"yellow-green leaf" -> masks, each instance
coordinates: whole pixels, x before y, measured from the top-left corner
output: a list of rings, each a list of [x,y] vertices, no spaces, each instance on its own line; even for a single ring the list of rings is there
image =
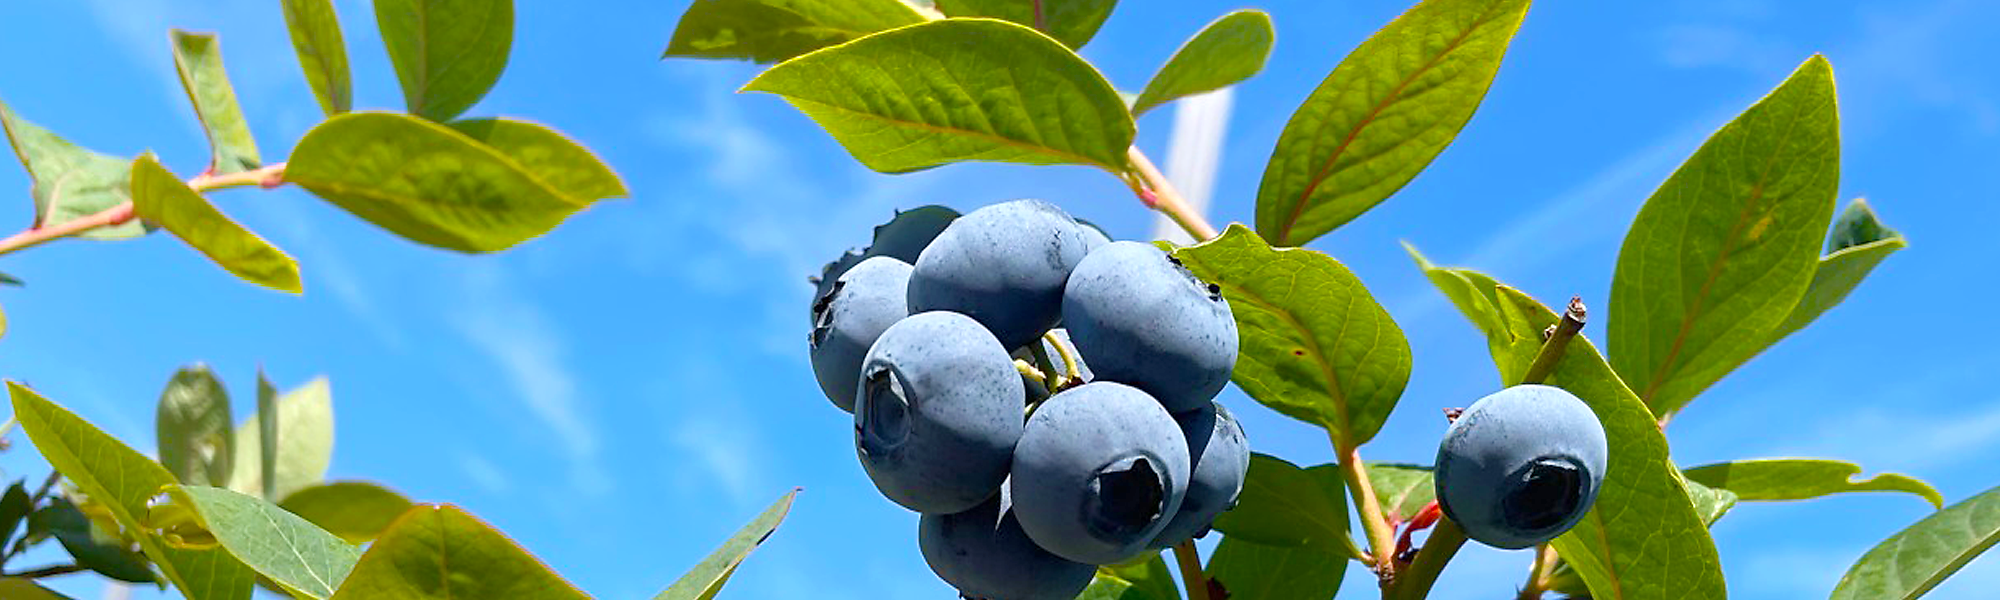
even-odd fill
[[[29,579],[6,577],[0,579],[0,598],[6,598],[12,600],[72,600],[67,596],[62,595],[42,587]]]
[[[1708,486],[1733,492],[1742,500],[1757,501],[1805,500],[1838,493],[1874,491],[1899,492],[1911,494],[1930,502],[1935,508],[1942,508],[1945,500],[1934,488],[1920,480],[1902,474],[1886,473],[1862,480],[1855,479],[1862,471],[1860,466],[1849,462],[1824,459],[1774,458],[1731,461],[1690,468],[1683,471],[1688,479]]]
[[[1930,590],[2000,541],[2000,487],[1996,487],[1931,515],[1885,540],[1869,551],[1845,574],[1832,593],[1832,600],[1914,600]]]
[[[794,489],[780,498],[729,538],[724,544],[654,598],[654,600],[709,600],[714,598],[745,558],[771,535],[787,514],[799,490]]]
[[[846,42],[872,33],[925,21],[928,16],[904,0],[696,0],[682,16],[662,57],[684,57],[722,59],[741,59],[764,63],[783,61],[818,49]]]
[[[478,102],[497,82],[508,62],[513,32],[513,0],[375,0],[374,5],[378,26],[404,93],[407,112],[438,122],[450,121]]]
[[[502,118],[483,118],[455,121],[448,124],[453,129],[495,149],[519,165],[532,176],[556,191],[580,203],[588,203],[607,198],[623,197],[629,194],[619,176],[589,150],[553,129],[531,122]]]
[[[0,127],[4,129],[17,156],[28,172],[32,181],[31,195],[35,204],[35,227],[46,227],[93,215],[131,200],[130,183],[131,161],[103,154],[79,147],[45,129],[18,116],[4,104],[0,102]],[[94,228],[77,236],[88,239],[110,240],[137,237],[151,231],[139,220],[134,219],[121,224]]]
[[[268,501],[220,488],[201,486],[181,486],[173,488],[176,500],[191,508],[205,529],[213,534],[221,546],[249,566],[295,596],[323,599],[330,597],[353,568],[361,553],[357,547]]]
[[[132,199],[135,211],[140,217],[164,227],[229,272],[247,281],[282,291],[298,293],[302,290],[296,263],[287,255],[224,215],[199,194],[159,164],[149,153],[132,162]]]
[[[1072,49],[1080,48],[1090,40],[1115,8],[1116,0],[936,0],[936,9],[948,17],[983,17],[1001,19],[1040,30]]]
[[[344,41],[332,0],[282,0],[283,11],[293,45],[306,78],[325,114],[330,117],[352,110],[351,75]]]
[[[1275,39],[1269,15],[1258,10],[1238,10],[1225,15],[1211,23],[1184,44],[1153,77],[1132,104],[1131,111],[1135,116],[1178,98],[1214,90],[1248,79],[1263,68]]]
[[[1324,600],[1334,597],[1340,587],[1350,557],[1338,546],[1311,545],[1288,547],[1266,545],[1235,537],[1224,537],[1209,558],[1205,571],[1212,584],[1224,589],[1229,599],[1282,600]]]
[[[258,168],[262,163],[254,140],[223,65],[218,39],[216,35],[174,30],[172,34],[175,61],[181,82],[203,124],[213,151],[211,169],[218,174],[230,174]]]
[[[337,481],[300,488],[284,497],[279,506],[334,534],[351,543],[360,544],[375,539],[392,524],[394,520],[414,506],[408,499],[393,491],[371,483],[355,481]]]
[[[351,113],[334,117],[311,130],[293,151],[285,177],[355,215],[415,242],[466,252],[489,252],[505,249],[549,231],[572,214],[587,206],[535,178],[527,169],[501,152],[448,127],[403,115],[383,113]]]
[[[401,517],[371,545],[333,596],[334,600],[457,600],[480,599],[535,600],[584,600],[589,598],[497,530],[461,510],[448,505],[418,505]]]
[[[1277,246],[1302,245],[1363,214],[1404,186],[1444,150],[1473,115],[1494,78],[1510,41],[1528,12],[1529,0],[1425,0],[1391,22],[1348,55],[1295,112],[1276,144],[1258,191],[1256,218],[1258,232]]]
[[[274,450],[277,459],[272,468],[275,474],[271,498],[282,498],[302,488],[321,483],[331,462],[333,438],[333,419],[330,381],[320,376],[275,398],[278,434]],[[227,488],[246,494],[261,495],[265,489],[261,409],[237,425],[234,471]]]
[[[815,120],[864,165],[882,172],[905,172],[959,161],[976,160],[1044,164],[1084,164],[1125,172],[1134,131],[1132,117],[1110,84],[1088,63],[1060,43],[1027,27],[993,19],[945,19],[887,31],[785,61],[753,79],[743,90],[778,94]]]

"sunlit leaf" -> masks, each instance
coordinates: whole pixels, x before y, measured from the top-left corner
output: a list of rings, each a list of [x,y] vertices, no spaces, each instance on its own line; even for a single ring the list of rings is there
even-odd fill
[[[367,549],[334,596],[334,600],[455,600],[474,599],[543,600],[584,600],[589,598],[503,534],[461,510],[447,505],[418,505],[400,518]]]
[[[401,85],[408,112],[439,122],[454,119],[482,99],[498,80],[507,65],[513,34],[513,0],[374,0],[378,26]]]
[[[29,173],[33,185],[31,193],[35,203],[35,227],[46,227],[93,215],[131,200],[130,184],[131,161],[95,152],[75,145],[44,128],[22,119],[4,104],[0,102],[0,127],[4,129],[16,154]],[[77,235],[82,238],[106,240],[137,237],[150,231],[140,220],[134,219],[121,224],[95,228]]]
[[[12,600],[71,600],[71,598],[39,586],[33,580],[9,577],[0,577],[0,598],[6,598]]]
[[[448,126],[500,152],[532,176],[556,191],[580,203],[588,203],[603,199],[630,195],[618,175],[587,149],[552,129],[535,123],[503,118],[483,118],[450,122]]]
[[[170,379],[160,397],[156,415],[156,436],[161,463],[180,481],[193,485],[208,485],[227,482],[235,454],[231,410],[227,390],[207,366],[198,364],[179,369]]]
[[[275,446],[275,483],[271,497],[282,498],[296,490],[322,482],[331,462],[333,436],[333,420],[330,382],[322,376],[276,397],[278,434]],[[227,487],[243,494],[262,495],[265,489],[263,453],[264,439],[261,427],[260,410],[237,425],[234,471]]]
[[[1344,482],[1333,464],[1304,469],[1280,458],[1260,453],[1254,453],[1236,506],[1221,515],[1214,524],[1214,528],[1232,539],[1239,538],[1264,545],[1285,547],[1306,546],[1341,548],[1348,533],[1347,503]]]
[[[1225,15],[1211,23],[1184,44],[1153,77],[1136,99],[1131,102],[1131,113],[1137,115],[1178,98],[1214,90],[1248,79],[1263,68],[1275,39],[1269,15],[1257,10],[1239,10]]]
[[[1865,554],[1843,577],[1832,593],[1832,600],[1910,600],[1922,596],[2000,540],[2000,487],[1996,487],[1931,515],[1885,540]]]
[[[1116,0],[937,0],[936,9],[948,17],[985,17],[1005,20],[1040,30],[1073,49],[1080,48],[1090,40],[1115,8]]]
[[[1827,254],[1820,258],[1804,295],[1785,320],[1772,335],[1773,343],[1804,327],[1845,299],[1876,266],[1890,254],[1907,246],[1907,242],[1901,234],[1883,225],[1865,201],[1857,199],[1838,218],[1829,237]]]
[[[227,217],[185,183],[161,166],[149,153],[132,162],[132,199],[135,211],[142,218],[165,228],[229,272],[247,281],[281,291],[300,293],[302,289],[296,262],[289,256]]]
[[[279,506],[332,533],[351,543],[359,544],[375,539],[398,517],[414,506],[408,499],[393,491],[371,483],[354,481],[339,481],[303,487],[285,496]]]
[[[1088,588],[1078,596],[1077,600],[1180,600],[1180,595],[1172,574],[1159,551],[1148,551],[1139,558],[1122,564],[1100,566]]]
[[[1426,505],[1435,499],[1432,469],[1426,466],[1382,463],[1370,463],[1365,466],[1374,491],[1385,512],[1397,519],[1406,520],[1412,518]]]
[[[326,115],[331,116],[347,112],[352,108],[351,75],[344,41],[332,0],[282,0],[283,11],[291,39],[307,81]]]
[[[1729,490],[1745,501],[1805,500],[1838,493],[1876,491],[1909,493],[1930,502],[1934,507],[1942,508],[1945,500],[1934,488],[1920,480],[1896,473],[1884,473],[1865,479],[1856,479],[1862,470],[1858,464],[1828,459],[1781,458],[1731,461],[1690,468],[1683,471],[1688,479],[1711,487]]]
[[[194,509],[202,524],[227,550],[259,573],[275,582],[293,595],[321,599],[332,596],[339,584],[354,567],[361,554],[357,547],[268,501],[220,488],[201,486],[178,486],[174,491],[176,498]]]
[[[255,142],[223,66],[219,41],[215,35],[173,30],[172,35],[175,61],[182,85],[188,94],[210,142],[213,154],[211,167],[217,174],[230,174],[258,168],[262,163]]]
[[[656,596],[654,600],[708,600],[715,597],[737,568],[754,549],[768,539],[787,514],[799,490],[795,489],[780,498],[725,541],[723,545],[704,559],[666,589]]]
[[[915,7],[901,0],[696,0],[681,17],[663,57],[683,57],[750,60],[760,63],[774,63],[880,31],[922,22],[928,18]]]
[[[1207,576],[1213,585],[1221,587],[1230,599],[1283,600],[1328,600],[1338,592],[1349,561],[1347,554],[1337,546],[1312,545],[1288,547],[1266,545],[1234,537],[1225,537],[1217,546],[1206,567]]]

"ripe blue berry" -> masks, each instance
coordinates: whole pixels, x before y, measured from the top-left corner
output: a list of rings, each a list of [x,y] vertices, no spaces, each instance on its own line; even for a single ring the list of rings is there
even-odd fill
[[[1151,244],[1120,240],[1098,248],[1081,262],[1069,279],[1063,296],[1064,323],[1075,340],[1077,348],[1099,379],[1133,385],[1159,399],[1173,413],[1195,410],[1207,405],[1227,384],[1236,361],[1239,342],[1237,328],[1230,309],[1217,288],[1200,280]]]
[[[1545,543],[1571,528],[1591,507],[1603,482],[1608,458],[1608,446],[1603,427],[1589,406],[1562,388],[1530,384],[1510,387],[1480,399],[1462,412],[1443,437],[1436,462],[1435,491],[1442,511],[1461,526],[1469,537],[1496,548],[1517,549]]]
[[[1174,416],[1189,443],[1193,468],[1187,491],[1178,511],[1150,545],[1156,548],[1165,548],[1204,534],[1220,514],[1235,506],[1249,468],[1250,450],[1241,425],[1221,403],[1213,403],[1208,407]]]
[[[953,221],[917,258],[909,287],[909,305],[912,311],[948,310],[968,315],[990,330],[1006,348],[1020,348],[1054,326],[1061,315],[1064,282],[1087,251],[1087,241],[1076,222],[1060,209],[1040,200],[1017,200],[979,208]]]
[[[1136,388],[1113,382],[1094,382],[1053,395],[1032,414],[1015,452],[1013,472],[1009,485],[1017,518],[1031,539],[1055,555],[1077,562],[1103,565],[1129,560],[1142,552],[1180,507],[1190,476],[1190,452],[1178,425],[1154,398]]]
[[[898,211],[891,221],[875,228],[872,243],[866,252],[868,256],[888,256],[907,263],[914,263],[922,251],[954,220],[961,215],[955,210],[941,205],[928,205],[904,211]]]
[[[891,257],[874,257],[866,259],[842,275],[814,305],[815,324],[810,336],[810,358],[817,380],[826,396],[838,407],[847,412],[853,411],[861,364],[870,348],[883,331],[909,314],[906,304],[906,290],[911,266]]]
[[[812,304],[813,308],[812,319],[816,323],[818,319],[818,305],[828,295],[840,276],[863,260],[865,256],[861,250],[850,249],[843,252],[840,256],[824,265],[819,275],[808,277],[808,283],[816,287]]]
[[[1022,530],[1011,506],[1010,495],[1003,491],[971,510],[948,515],[928,514],[922,517],[919,528],[919,545],[926,562],[939,577],[959,591],[963,597],[985,600],[1071,600],[1090,584],[1096,570],[1094,566],[1060,558],[1037,546]]]
[[[1015,446],[1023,431],[1021,412],[1025,389],[1006,349],[973,319],[956,313],[937,311],[913,315],[895,323],[880,335],[862,362],[855,414],[857,449],[862,465],[879,490],[892,501],[918,512],[946,514],[968,510],[991,497],[1006,479]]]

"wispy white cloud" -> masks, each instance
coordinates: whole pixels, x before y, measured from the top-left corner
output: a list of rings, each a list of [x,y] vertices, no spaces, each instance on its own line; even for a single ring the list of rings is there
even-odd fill
[[[469,452],[461,451],[458,456],[458,467],[466,479],[483,491],[491,495],[504,494],[512,489],[512,480],[496,465],[482,456]]]
[[[594,428],[585,414],[587,410],[574,376],[563,362],[564,344],[556,326],[539,308],[506,286],[507,272],[496,262],[483,262],[466,270],[465,299],[450,316],[451,325],[475,348],[500,367],[507,386],[527,410],[535,428],[548,431],[569,462],[571,486],[587,496],[601,496],[611,491],[612,482],[601,463],[599,442]]]

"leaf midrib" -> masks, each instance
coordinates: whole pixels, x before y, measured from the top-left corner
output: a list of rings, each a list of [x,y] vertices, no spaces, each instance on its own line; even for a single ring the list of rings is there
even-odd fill
[[[1343,446],[1351,445],[1348,416],[1348,400],[1340,378],[1320,347],[1321,342],[1291,311],[1279,308],[1271,301],[1239,285],[1222,285],[1225,289],[1235,287],[1241,297],[1273,314],[1277,315],[1296,331],[1306,332],[1303,346],[1312,362],[1319,368],[1327,382],[1327,394],[1336,406],[1332,415],[1335,432]],[[1342,447],[1339,452],[1346,453],[1346,448]],[[1345,330],[1345,320],[1343,320],[1343,334]]]

